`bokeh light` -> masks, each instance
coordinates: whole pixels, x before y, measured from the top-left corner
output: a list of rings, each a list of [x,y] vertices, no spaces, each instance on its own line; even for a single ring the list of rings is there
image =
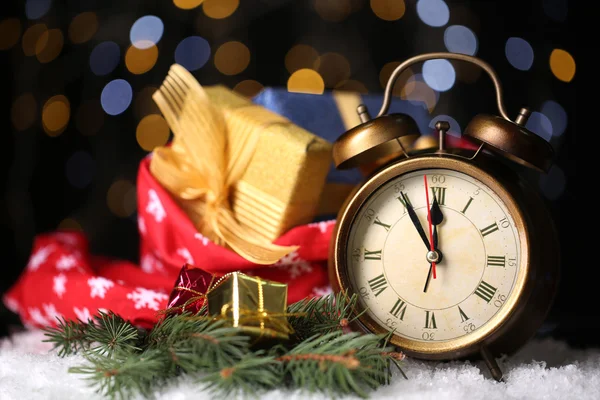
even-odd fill
[[[506,41],[505,52],[506,56],[510,64],[515,68],[522,70],[529,70],[533,64],[534,58],[534,52],[532,46],[524,39],[516,37],[511,37]]]
[[[0,50],[7,50],[13,47],[19,40],[21,33],[21,22],[16,18],[8,18],[0,21]]]
[[[287,84],[287,90],[290,92],[303,93],[316,94],[320,94],[324,93],[325,85],[322,77],[317,71],[305,68],[295,71],[289,78]]]
[[[149,48],[157,44],[160,40],[164,31],[164,25],[162,21],[159,17],[152,15],[148,15],[142,17],[135,21],[130,30],[130,40],[132,45],[141,49]]]
[[[132,98],[132,89],[130,84],[125,79],[115,79],[106,84],[101,93],[101,105],[105,112],[110,115],[117,115],[123,113],[130,105]]]
[[[290,74],[300,69],[305,68],[313,68],[320,54],[312,47],[308,45],[304,44],[298,44],[294,46],[287,52],[284,60],[286,68]]]
[[[70,104],[67,98],[63,95],[56,95],[47,100],[42,109],[42,119],[44,131],[50,136],[54,137],[60,135],[66,127],[70,118]]]
[[[68,36],[71,42],[77,44],[85,43],[86,42],[93,38],[98,28],[98,20],[96,14],[93,12],[83,12],[74,17],[69,26],[68,32]]]
[[[36,49],[35,53],[37,58],[40,63],[46,63],[50,62],[56,58],[60,53],[62,51],[64,40],[62,32],[58,29],[50,29],[42,33],[36,44]]]
[[[447,121],[450,125],[450,129],[446,132],[449,134],[456,137],[461,137],[462,131],[460,126],[458,122],[450,116],[441,114],[436,116],[431,120],[429,124],[429,128],[435,130],[435,126],[437,122],[442,121]]]
[[[258,93],[264,89],[264,86],[259,82],[255,80],[247,79],[249,80],[244,80],[238,83],[234,86],[233,91],[238,93],[249,98],[255,97]]]
[[[361,94],[367,94],[368,90],[366,86],[362,82],[355,80],[350,79],[345,81],[344,81],[335,86],[334,90],[354,92]]]
[[[169,139],[170,131],[168,124],[162,116],[157,114],[151,114],[144,117],[138,124],[136,131],[136,139],[141,148],[147,151],[151,151],[156,147],[165,145]]]
[[[66,230],[82,232],[83,230],[82,226],[81,225],[76,219],[72,218],[65,218],[58,224],[57,229],[58,230]]]
[[[214,63],[217,70],[226,75],[235,75],[244,71],[247,67],[250,61],[250,51],[244,44],[238,41],[231,41],[223,44],[216,50],[214,57]]]
[[[317,58],[315,62],[314,68],[321,76],[327,88],[334,88],[336,85],[349,79],[351,75],[351,69],[349,61],[341,54],[333,52],[327,52]]]
[[[405,85],[408,80],[413,74],[411,68],[406,68],[400,75],[396,81],[392,90],[392,95],[401,97]],[[382,68],[379,74],[379,79],[381,87],[385,89],[393,71],[400,65],[400,62],[394,61],[385,64]]]
[[[543,0],[543,7],[544,11],[548,17],[558,22],[563,22],[566,20],[568,13],[568,0]]]
[[[234,13],[237,9],[239,5],[239,0],[205,0],[202,4],[202,8],[204,13],[209,17],[215,19],[223,19],[228,17]]]
[[[36,54],[36,48],[38,40],[43,34],[47,29],[46,24],[36,24],[29,27],[24,33],[22,39],[22,45],[23,51],[26,56],[32,56]]]
[[[15,100],[11,108],[11,120],[13,125],[16,130],[21,131],[28,129],[33,125],[37,117],[37,103],[32,93],[24,93]]]
[[[145,116],[151,114],[160,114],[161,112],[156,103],[151,96],[156,92],[157,88],[152,86],[147,86],[139,91],[135,96],[133,108],[134,113],[137,119],[141,119]]]
[[[107,205],[111,212],[119,217],[126,218],[132,215],[136,210],[136,193],[134,184],[130,180],[121,179],[114,182],[110,187],[107,193]]]
[[[444,0],[418,0],[416,7],[419,18],[426,24],[433,27],[440,27],[445,25],[448,23],[450,15],[449,9]]]
[[[313,0],[313,4],[315,12],[324,20],[332,22],[339,22],[345,19],[349,16],[352,11],[352,6],[349,0]]]
[[[570,82],[575,75],[576,67],[575,61],[571,54],[564,50],[560,49],[556,49],[551,52],[550,58],[550,67],[555,77],[562,81],[566,82]]]
[[[544,196],[550,200],[557,200],[564,192],[566,185],[566,176],[564,172],[561,168],[554,164],[550,169],[547,174],[541,174],[539,182],[539,186]]]
[[[402,18],[405,13],[406,8],[404,0],[370,0],[370,5],[372,10],[375,14],[379,18],[386,21],[394,21]]]
[[[436,59],[432,60],[424,61],[422,72],[424,81],[434,90],[442,92],[451,89],[455,82],[456,78],[456,74],[452,65],[448,60],[442,59]]]
[[[27,0],[25,4],[25,13],[28,19],[33,20],[38,19],[42,17],[47,14],[50,9],[52,4],[52,0]]]
[[[537,111],[533,111],[526,124],[525,127],[527,129],[541,137],[547,141],[550,141],[553,133],[553,129],[552,124],[549,118],[545,115]]]
[[[188,10],[198,7],[204,0],[173,0],[174,5],[179,8],[183,9]]]
[[[157,46],[153,46],[143,49],[131,45],[128,49],[125,55],[125,65],[130,72],[134,74],[142,74],[152,69],[157,61],[159,53]]]
[[[432,112],[438,101],[439,97],[439,93],[432,89],[429,85],[424,82],[421,74],[414,74],[408,78],[401,92],[401,98],[409,101],[413,104],[423,106],[427,108],[429,112]]]
[[[75,118],[75,125],[78,131],[84,135],[89,136],[97,134],[103,126],[105,114],[104,113],[100,103],[97,99],[91,99],[83,102],[78,109]]]
[[[449,52],[471,55],[476,55],[478,48],[478,41],[474,32],[466,26],[458,25],[454,25],[447,27],[444,33],[444,43]]]
[[[552,127],[552,136],[561,136],[565,132],[567,125],[568,121],[568,117],[566,111],[561,105],[554,101],[548,100],[542,104],[541,113],[548,117],[551,123]]]
[[[120,60],[120,49],[117,43],[110,41],[104,41],[95,46],[90,55],[90,67],[93,73],[98,76],[103,76],[112,72],[118,64]]]
[[[207,40],[199,36],[191,36],[182,40],[176,47],[174,56],[175,58],[175,62],[181,65],[189,71],[193,71],[199,69],[204,66],[209,59],[211,54],[211,49]]]
[[[95,163],[92,157],[87,151],[80,150],[73,153],[67,161],[65,165],[65,171],[68,182],[73,186],[80,189],[87,187],[92,182],[95,171]]]

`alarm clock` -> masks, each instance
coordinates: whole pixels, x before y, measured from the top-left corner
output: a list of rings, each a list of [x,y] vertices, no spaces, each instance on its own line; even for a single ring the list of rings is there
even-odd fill
[[[503,104],[501,84],[491,65],[476,57],[452,53],[427,53],[408,59],[394,70],[387,84],[381,109],[374,119],[363,104],[357,110],[362,123],[339,136],[333,146],[333,160],[338,169],[359,168],[368,174],[348,197],[338,213],[329,253],[329,278],[334,291],[358,296],[353,327],[370,333],[389,334],[389,342],[410,357],[432,360],[483,359],[495,380],[502,380],[503,374],[497,362],[498,357],[513,353],[533,337],[544,321],[554,300],[559,280],[559,247],[558,236],[549,208],[540,193],[519,171],[548,172],[554,156],[550,144],[524,127],[531,112],[523,107],[514,121],[510,119]],[[439,120],[435,126],[438,139],[435,147],[410,148],[419,134],[416,122],[406,114],[387,114],[394,82],[409,65],[432,59],[448,59],[471,63],[480,67],[490,76],[495,87],[499,115],[476,115],[464,130],[463,137],[473,144],[471,148],[446,146],[449,122]]]

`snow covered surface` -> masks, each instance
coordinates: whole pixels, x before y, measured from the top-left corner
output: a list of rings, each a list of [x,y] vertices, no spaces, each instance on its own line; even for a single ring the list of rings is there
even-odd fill
[[[485,367],[477,363],[461,362],[438,363],[408,359],[404,361],[403,368],[409,379],[405,380],[397,373],[392,384],[372,393],[371,399],[405,399],[434,400],[465,399],[473,400],[520,399],[527,400],[546,399],[577,400],[600,399],[600,349],[572,349],[562,342],[550,339],[532,341],[512,357],[499,360],[506,379],[506,383],[499,383],[491,379]],[[95,393],[79,375],[67,373],[67,369],[71,366],[82,364],[82,358],[75,356],[60,358],[50,351],[50,344],[42,342],[44,333],[38,331],[26,331],[0,341],[0,400],[94,400],[104,398]],[[210,395],[188,380],[182,379],[157,394],[157,400],[194,400],[213,399]],[[312,396],[299,392],[273,391],[259,398],[266,400],[320,399],[326,397]]]

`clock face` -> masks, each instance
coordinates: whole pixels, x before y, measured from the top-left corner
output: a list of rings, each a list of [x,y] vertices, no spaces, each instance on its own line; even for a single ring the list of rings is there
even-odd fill
[[[442,342],[457,339],[483,328],[503,309],[514,290],[519,272],[521,252],[519,235],[509,209],[495,192],[479,180],[463,173],[447,169],[422,169],[396,177],[373,192],[360,208],[349,231],[347,253],[349,283],[352,291],[359,294],[361,303],[372,320],[386,330],[393,330],[396,335],[413,341]],[[440,210],[433,213],[431,232],[428,222],[428,213],[435,198]],[[430,240],[435,226],[437,233],[437,245],[432,252]],[[430,260],[437,260],[434,276]],[[418,225],[424,231],[419,234]]]

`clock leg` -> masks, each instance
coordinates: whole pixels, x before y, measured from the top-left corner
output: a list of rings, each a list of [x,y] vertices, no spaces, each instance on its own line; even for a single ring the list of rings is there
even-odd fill
[[[487,347],[483,346],[480,351],[481,356],[489,369],[492,376],[496,381],[503,382],[503,374],[495,358],[491,353]]]

